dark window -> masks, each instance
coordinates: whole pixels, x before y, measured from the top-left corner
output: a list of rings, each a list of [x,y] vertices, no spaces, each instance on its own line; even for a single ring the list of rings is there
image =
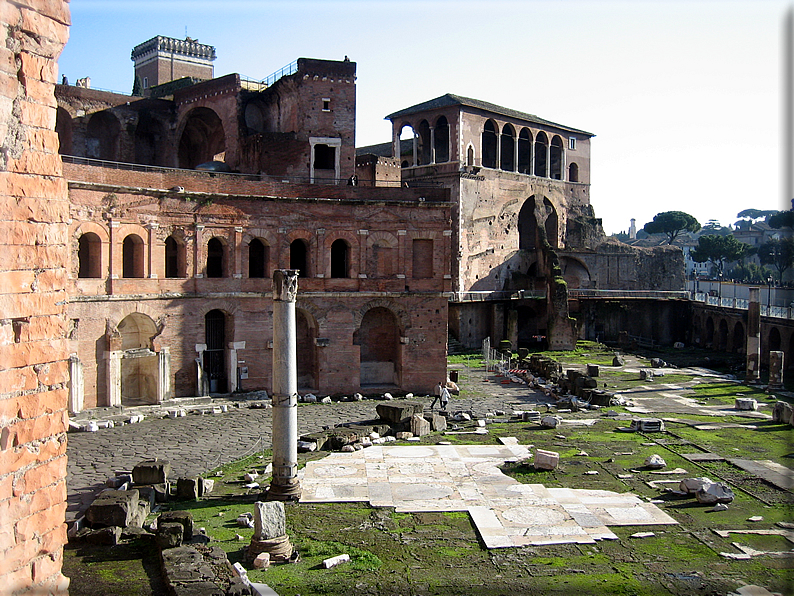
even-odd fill
[[[207,247],[207,265],[206,269],[208,278],[219,278],[224,277],[224,244],[217,238],[213,238],[209,240]]]
[[[78,259],[79,263],[78,274],[78,278],[101,278],[101,239],[94,233],[88,233],[82,234],[78,241]]]
[[[290,245],[290,269],[294,269],[299,271],[299,277],[307,277],[309,274],[308,269],[308,250],[306,242],[301,239],[295,239]]]
[[[418,165],[426,165],[431,163],[431,157],[430,128],[428,123],[426,120],[422,120],[419,125],[417,130],[418,134]]]
[[[500,168],[505,171],[514,171],[515,140],[513,127],[508,124],[504,126],[501,137]]]
[[[335,147],[324,144],[316,144],[314,147],[314,168],[318,169],[335,170]]]
[[[267,267],[269,247],[260,240],[254,237],[249,244],[249,278],[262,278],[267,277]]]
[[[571,163],[569,166],[569,181],[574,182],[579,182],[579,178],[578,165],[575,163]]]
[[[493,121],[489,120],[485,123],[482,135],[482,167],[496,168],[497,140],[497,131]]]
[[[331,278],[349,278],[349,247],[346,241],[338,239],[331,245]]]
[[[544,132],[540,132],[537,137],[534,146],[535,166],[535,170],[534,172],[535,176],[546,177],[547,161],[547,154],[548,142],[547,137]]]
[[[436,122],[434,135],[435,153],[435,163],[441,163],[448,162],[450,157],[449,138],[449,127],[447,119],[442,115]]]
[[[528,129],[525,128],[521,130],[518,141],[518,171],[523,174],[531,174],[531,149],[532,139],[531,134]]]
[[[225,390],[226,383],[225,348],[225,314],[219,310],[212,310],[205,315],[205,337],[206,349],[203,354],[203,367],[208,377],[211,393]]]
[[[562,176],[563,166],[562,167],[564,149],[562,139],[558,136],[554,136],[550,148],[550,178],[558,180],[562,180]]]
[[[123,265],[122,276],[125,278],[140,278],[144,277],[144,244],[140,237],[134,234],[131,234],[124,238],[122,246],[122,261]]]
[[[169,236],[165,242],[165,278],[181,278],[185,277],[185,249],[183,244],[176,240],[173,236]]]

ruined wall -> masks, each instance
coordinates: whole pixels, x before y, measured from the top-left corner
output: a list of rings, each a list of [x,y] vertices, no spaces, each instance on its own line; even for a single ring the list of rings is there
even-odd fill
[[[53,89],[57,73],[56,61],[68,36],[69,12],[65,1],[20,0],[0,3],[0,22],[6,38],[0,50],[0,175],[2,179],[0,224],[3,264],[0,274],[0,461],[0,591],[7,593],[67,593],[68,580],[61,575],[62,554],[66,536],[65,516],[67,347],[64,338],[64,301],[68,206],[66,184],[61,175],[57,136],[54,131],[56,108]]]
[[[399,339],[399,386],[408,391],[428,391],[445,367],[447,301],[443,293],[450,290],[451,250],[449,228],[451,203],[446,189],[417,189],[277,184],[222,177],[196,172],[134,172],[65,163],[70,186],[72,224],[69,229],[69,292],[70,346],[84,364],[85,408],[109,404],[111,379],[108,355],[118,324],[133,312],[145,315],[157,331],[153,352],[169,348],[173,391],[176,396],[196,395],[196,344],[205,344],[205,314],[216,309],[225,313],[227,328],[225,343],[246,342],[237,355],[249,368],[249,378],[242,384],[245,389],[270,389],[272,270],[291,267],[290,244],[297,239],[306,243],[305,277],[300,277],[298,302],[313,336],[300,353],[311,356],[314,377],[307,389],[329,393],[362,391],[359,382],[359,350],[353,335],[370,309],[383,307],[394,314]],[[414,240],[432,242],[431,277],[421,277],[413,271]],[[209,244],[212,238],[223,244],[223,276],[208,278]],[[133,252],[140,255],[140,268],[133,277],[125,276],[124,240],[130,236],[138,239]],[[340,239],[347,247],[347,274],[335,277],[331,246]],[[179,244],[181,272],[168,278],[166,240],[171,236]],[[250,244],[255,238],[267,248],[261,278],[252,274]],[[96,269],[81,269],[80,243],[82,238],[94,238]],[[246,195],[204,194],[197,191],[235,190]],[[160,190],[180,185],[182,193]]]

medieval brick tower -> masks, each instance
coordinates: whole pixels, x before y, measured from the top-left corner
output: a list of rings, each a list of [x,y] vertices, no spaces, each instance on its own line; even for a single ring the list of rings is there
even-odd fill
[[[136,46],[131,53],[131,58],[135,64],[135,78],[140,81],[140,89],[144,95],[148,95],[151,87],[186,77],[202,80],[208,80],[214,78],[214,70],[212,62],[216,59],[215,47],[209,45],[201,44],[196,40],[188,37],[184,40],[180,40],[162,36],[157,36]]]

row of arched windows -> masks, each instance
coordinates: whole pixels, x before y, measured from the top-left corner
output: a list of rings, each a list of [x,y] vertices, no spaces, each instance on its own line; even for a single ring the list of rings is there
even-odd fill
[[[102,241],[95,232],[85,232],[78,238],[78,278],[99,278],[103,277],[102,256]],[[122,240],[122,278],[145,278],[145,244],[138,234],[130,233]],[[209,278],[222,278],[230,276],[229,251],[225,240],[218,237],[211,237],[206,244],[206,260],[203,275]],[[172,234],[164,240],[164,273],[166,278],[187,278],[186,247],[184,241]],[[243,273],[249,278],[270,278],[271,264],[270,246],[259,238],[252,238],[247,244],[247,270]],[[388,277],[397,273],[396,263],[397,252],[396,243],[376,240],[371,245],[371,274],[375,277]],[[433,239],[412,239],[413,278],[433,278]],[[351,247],[347,240],[339,238],[330,245],[330,278],[351,278]],[[299,276],[306,277],[311,274],[310,251],[308,241],[299,237],[291,242],[289,248],[289,268],[300,270]]]

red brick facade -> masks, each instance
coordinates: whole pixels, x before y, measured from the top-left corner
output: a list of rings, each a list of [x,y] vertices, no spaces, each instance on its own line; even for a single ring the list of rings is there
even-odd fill
[[[4,593],[66,594],[69,581],[61,575],[62,551],[66,540],[65,501],[67,398],[68,375],[64,309],[66,279],[68,202],[66,181],[62,177],[55,124],[56,106],[53,91],[57,69],[57,59],[68,36],[69,12],[67,3],[55,0],[17,0],[0,3],[0,22],[8,34],[0,52],[0,138],[4,139],[0,162],[0,232],[3,260],[0,270],[0,424],[0,590]]]

